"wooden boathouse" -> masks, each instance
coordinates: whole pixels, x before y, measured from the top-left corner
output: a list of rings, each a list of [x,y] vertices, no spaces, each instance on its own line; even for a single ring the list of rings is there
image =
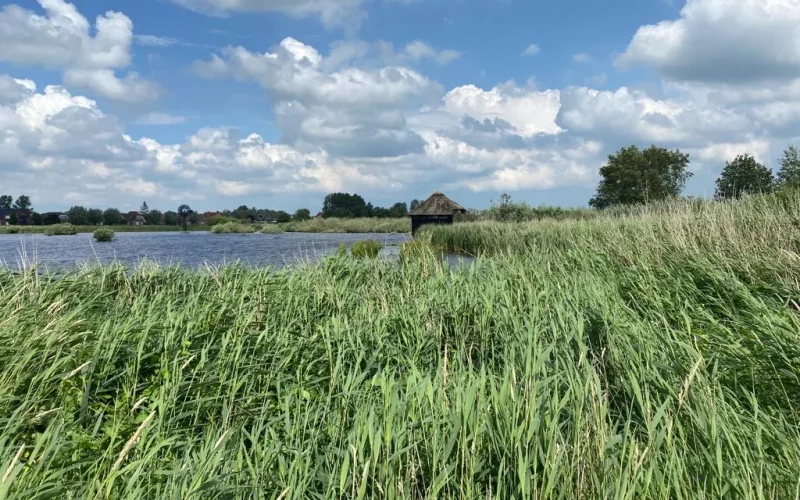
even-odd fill
[[[412,221],[412,235],[416,233],[417,229],[421,226],[427,224],[452,224],[456,213],[466,213],[466,210],[460,205],[451,200],[441,192],[436,191],[430,197],[409,213]]]

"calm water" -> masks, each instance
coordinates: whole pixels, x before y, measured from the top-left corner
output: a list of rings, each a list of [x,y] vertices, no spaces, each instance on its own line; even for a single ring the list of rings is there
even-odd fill
[[[145,260],[154,261],[163,264],[178,264],[195,267],[207,264],[219,264],[239,261],[250,266],[261,266],[282,267],[304,261],[314,261],[336,251],[340,243],[345,243],[348,248],[357,241],[371,238],[384,244],[381,254],[388,258],[397,258],[400,243],[410,240],[410,236],[403,234],[329,234],[287,233],[278,235],[250,234],[217,235],[206,232],[143,232],[139,233],[117,233],[114,241],[107,243],[97,243],[91,234],[80,234],[73,236],[18,235],[0,235],[0,265],[18,268],[23,261],[39,263],[40,267],[48,269],[57,269],[74,266],[81,263],[108,263],[117,261],[133,267]],[[450,257],[451,263],[456,263],[460,258]]]

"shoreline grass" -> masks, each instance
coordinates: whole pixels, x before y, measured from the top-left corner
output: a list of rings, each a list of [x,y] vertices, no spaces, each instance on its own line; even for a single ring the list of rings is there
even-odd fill
[[[103,228],[108,228],[115,232],[174,232],[183,231],[182,226],[169,226],[155,225],[151,226],[147,225],[143,226],[113,225],[109,226],[103,225],[98,226],[90,225],[79,225],[73,226],[78,233],[93,233],[97,230]],[[0,227],[0,234],[45,234],[49,228],[57,225],[35,226],[6,226]],[[207,226],[198,225],[194,226],[188,226],[188,231],[208,231],[211,229]]]
[[[439,246],[462,247],[492,257],[453,271],[440,264],[426,245],[405,249],[401,265],[381,260],[335,257],[287,272],[229,266],[195,270],[146,266],[131,272],[119,266],[84,269],[61,275],[1,272],[0,331],[0,473],[5,475],[0,491],[7,498],[32,498],[41,491],[60,498],[151,498],[205,496],[212,498],[631,498],[795,498],[800,459],[800,203],[755,197],[711,207],[699,215],[678,206],[627,218],[521,225],[481,224],[426,228],[419,235]]]
[[[329,219],[312,219],[305,221],[296,221],[280,224],[284,231],[289,232],[326,233],[411,233],[411,223],[409,218],[361,218],[345,219],[331,218]]]
[[[214,234],[246,234],[255,233],[258,229],[252,224],[247,224],[235,222],[227,222],[212,226],[210,232]]]
[[[278,227],[284,232],[319,233],[411,233],[411,220],[407,218],[392,218],[388,219],[368,218],[340,219],[333,218],[331,219],[313,219],[306,221],[295,221],[273,225],[267,224],[263,226],[242,223],[241,226],[254,226],[258,232],[266,232],[261,229],[268,227]],[[111,229],[115,232],[170,232],[183,230],[182,226],[74,226],[78,233],[94,233],[97,229],[106,227]],[[0,234],[44,234],[49,226],[9,226],[0,228]],[[212,231],[215,226],[197,225],[188,227],[188,231]],[[277,231],[268,234],[279,234]]]

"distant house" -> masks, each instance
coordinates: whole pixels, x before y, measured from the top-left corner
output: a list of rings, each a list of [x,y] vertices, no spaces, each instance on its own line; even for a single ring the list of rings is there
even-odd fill
[[[58,217],[60,223],[68,223],[69,221],[70,220],[68,215],[64,214],[60,214]]]
[[[12,214],[15,214],[17,219],[17,225],[32,225],[33,223],[31,212],[26,209],[0,209],[0,226],[10,225]]]
[[[419,227],[425,224],[452,224],[456,213],[466,213],[466,209],[448,198],[442,192],[436,191],[433,195],[423,202],[415,209],[408,214],[412,220],[412,235],[416,232]]]
[[[205,225],[207,225],[213,217],[220,215],[220,213],[215,211],[216,212],[206,212],[200,215],[200,224]]]
[[[317,219],[324,219],[324,214],[322,212],[318,212],[315,217]]]
[[[258,223],[263,223],[267,222],[267,218],[264,212],[259,210],[256,214],[255,219],[254,221]]]
[[[127,224],[130,226],[142,226],[146,224],[146,221],[143,215],[137,211],[130,211],[126,216]]]

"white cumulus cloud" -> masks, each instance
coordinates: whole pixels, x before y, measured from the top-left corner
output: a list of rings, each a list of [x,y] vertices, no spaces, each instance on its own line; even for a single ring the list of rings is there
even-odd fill
[[[13,4],[5,6],[0,11],[0,61],[21,65],[35,65],[47,68],[63,70],[65,84],[91,90],[99,95],[119,101],[136,102],[151,100],[159,95],[159,86],[153,82],[140,77],[134,72],[123,73],[120,77],[118,72],[130,66],[132,58],[130,48],[133,37],[133,22],[122,13],[110,11],[96,18],[94,28],[74,5],[61,0],[39,0],[39,4],[45,12],[41,15]]]
[[[636,65],[653,65],[667,78],[679,81],[726,83],[746,83],[770,80],[784,80],[800,77],[800,0],[687,0],[677,19],[639,27],[626,50],[616,60],[617,65],[624,68]]]

